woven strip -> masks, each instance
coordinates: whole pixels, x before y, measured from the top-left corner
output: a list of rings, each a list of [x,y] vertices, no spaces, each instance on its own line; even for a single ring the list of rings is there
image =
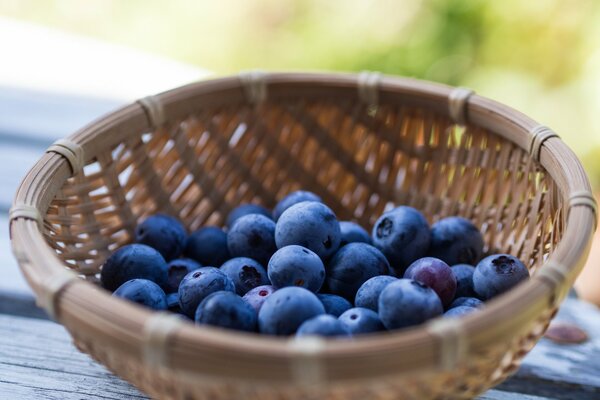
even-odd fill
[[[367,105],[376,106],[378,105],[379,95],[379,88],[382,75],[378,72],[364,71],[359,74],[357,79],[358,97],[360,101],[367,104]]]
[[[289,341],[289,346],[295,354],[291,359],[291,371],[293,380],[298,384],[308,386],[317,385],[325,381],[324,370],[319,355],[326,346],[324,340],[318,337],[307,336],[293,339]]]
[[[551,138],[555,137],[559,138],[559,135],[547,127],[542,125],[539,125],[530,130],[531,139],[530,140],[529,154],[536,162],[540,161],[541,148],[545,141]]]
[[[172,334],[181,326],[182,322],[181,318],[175,315],[166,313],[154,313],[147,321],[144,326],[143,356],[146,363],[155,367],[168,367],[169,359],[167,344]]]
[[[463,125],[467,122],[467,110],[466,105],[468,100],[470,96],[474,94],[474,91],[470,89],[462,87],[458,87],[453,89],[450,93],[448,97],[449,113],[450,117],[458,124]]]
[[[262,103],[267,99],[267,86],[265,78],[267,73],[258,70],[254,71],[241,72],[238,76],[248,103],[253,105]]]
[[[12,206],[9,212],[9,221],[11,221],[19,218],[23,218],[32,220],[36,221],[41,231],[42,230],[43,224],[43,219],[39,211],[36,207],[23,203],[19,203]]]
[[[151,129],[155,129],[162,126],[166,121],[166,115],[163,104],[157,97],[153,96],[148,96],[137,100],[137,102],[143,109],[148,119],[148,123]]]
[[[429,322],[426,328],[428,332],[438,338],[440,344],[439,353],[439,367],[443,370],[452,370],[457,364],[463,360],[468,350],[468,344],[460,321],[455,318],[439,318]]]
[[[590,207],[593,213],[594,223],[594,230],[596,230],[598,226],[598,207],[597,202],[595,198],[591,192],[587,191],[578,191],[571,194],[569,198],[569,209],[576,206],[585,206]]]
[[[566,267],[553,261],[549,261],[535,274],[535,278],[547,285],[550,289],[552,294],[550,301],[551,306],[554,308],[558,307],[561,300],[566,296],[569,289],[568,284],[567,286],[568,271]]]
[[[39,307],[43,308],[53,320],[58,321],[58,317],[56,307],[60,294],[71,284],[79,280],[76,274],[65,269],[58,273],[54,273],[42,281],[42,289],[38,296],[37,295],[36,303]]]
[[[84,157],[83,148],[78,144],[66,139],[59,139],[50,146],[45,152],[53,152],[61,155],[66,158],[70,165],[73,175],[81,171],[84,165]]]

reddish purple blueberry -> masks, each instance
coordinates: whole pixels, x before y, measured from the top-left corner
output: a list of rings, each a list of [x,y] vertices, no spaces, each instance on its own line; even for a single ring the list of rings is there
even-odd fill
[[[439,259],[431,257],[424,257],[411,264],[404,274],[404,278],[409,279],[413,279],[421,282],[433,289],[439,297],[444,307],[448,307],[451,303],[455,296],[457,283],[451,268],[446,263]]]

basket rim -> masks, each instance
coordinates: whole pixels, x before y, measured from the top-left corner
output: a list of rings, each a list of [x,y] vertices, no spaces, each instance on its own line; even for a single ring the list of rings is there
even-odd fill
[[[563,236],[552,255],[540,270],[549,273],[539,273],[509,292],[489,302],[485,309],[460,319],[435,320],[431,323],[397,332],[369,335],[350,341],[328,341],[326,347],[306,347],[288,339],[265,337],[177,323],[176,329],[164,335],[170,345],[160,344],[158,351],[163,357],[161,363],[176,369],[249,379],[262,378],[261,373],[232,367],[226,374],[208,366],[198,366],[185,359],[191,354],[212,351],[212,355],[229,354],[228,364],[247,365],[250,358],[256,371],[263,365],[270,372],[283,365],[294,367],[298,359],[313,358],[326,368],[329,379],[357,378],[349,370],[354,359],[356,370],[361,369],[360,360],[378,359],[383,367],[361,372],[361,377],[425,367],[455,365],[469,353],[485,349],[490,343],[505,340],[524,330],[535,317],[552,308],[561,300],[583,266],[590,247],[596,216],[595,209],[589,204],[571,203]],[[147,328],[156,314],[114,298],[88,282],[74,279],[46,242],[35,219],[18,213],[10,218],[11,245],[18,263],[41,304],[76,337],[78,329],[96,335],[137,359],[148,362],[156,357],[147,355],[149,341],[155,340],[155,333]],[[247,99],[239,77],[231,76],[194,83],[153,96],[159,102],[170,119],[178,120],[205,104],[243,102]],[[473,93],[464,103],[469,123],[492,131],[528,151],[533,140],[531,133],[539,124],[517,110]],[[358,75],[331,73],[268,73],[263,78],[271,99],[327,93],[337,96],[357,96]],[[15,196],[14,205],[31,207],[43,216],[57,191],[71,175],[71,165],[65,157],[55,153],[46,153],[32,168],[23,180]],[[92,159],[94,153],[112,145],[110,141],[100,141],[111,132],[151,129],[153,122],[139,102],[135,102],[103,116],[67,138],[83,148],[84,162]],[[549,137],[538,149],[540,163],[560,189],[565,205],[575,196],[591,192],[589,181],[577,157],[558,137]],[[407,78],[381,76],[378,86],[379,101],[426,107],[444,115],[450,116],[448,103],[453,89],[449,86]],[[288,375],[281,373],[281,381],[289,379]]]

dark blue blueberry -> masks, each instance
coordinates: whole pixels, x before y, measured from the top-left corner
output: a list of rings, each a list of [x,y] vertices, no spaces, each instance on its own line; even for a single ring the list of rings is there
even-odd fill
[[[117,289],[113,294],[113,296],[119,297],[136,303],[155,310],[166,310],[168,307],[166,295],[162,289],[155,283],[149,280],[143,279],[133,279],[126,282]]]
[[[267,265],[272,254],[277,250],[274,237],[275,233],[275,224],[271,219],[259,214],[249,214],[238,219],[229,231],[227,235],[227,242],[230,253],[232,257],[248,257],[257,261],[262,265]]]
[[[385,256],[378,250],[374,247],[365,243],[350,243],[339,250],[331,259],[327,267],[327,282],[330,291],[347,299],[353,301],[360,286],[365,282],[371,278],[380,275],[388,275],[390,271],[389,264]]]
[[[166,295],[167,305],[168,309],[173,312],[178,313],[180,313],[181,309],[179,303],[179,295],[176,291],[175,293],[170,293]]]
[[[476,298],[472,297],[459,297],[454,300],[450,306],[450,308],[454,308],[462,306],[470,307],[474,308],[483,307],[485,303],[482,301]]]
[[[199,305],[195,313],[195,322],[198,324],[204,324],[229,329],[251,332],[255,332],[257,327],[257,315],[254,309],[250,305],[243,301],[241,297],[229,291],[218,291],[207,296]]]
[[[322,202],[322,199],[317,195],[311,192],[307,191],[303,191],[299,190],[291,193],[286,196],[277,204],[273,210],[273,219],[278,222],[278,220],[285,210],[294,205],[301,202],[308,201]]]
[[[411,264],[404,274],[404,278],[409,279],[413,279],[421,282],[433,289],[439,297],[444,307],[448,307],[455,297],[456,289],[456,279],[450,267],[446,263],[439,259],[431,257],[424,257]]]
[[[220,266],[231,257],[227,245],[227,234],[220,228],[212,226],[206,226],[194,232],[188,238],[184,250],[184,255],[197,261],[203,265],[213,265]]]
[[[183,250],[186,241],[187,233],[185,228],[181,222],[175,218],[167,215],[157,214],[147,218],[140,224],[136,227],[135,234],[135,242],[150,246],[159,251],[165,260],[168,261],[179,257]]]
[[[331,315],[323,314],[312,318],[304,322],[298,329],[296,335],[297,337],[306,336],[342,337],[349,337],[350,333],[337,318]]]
[[[476,296],[473,286],[473,274],[476,267],[466,264],[459,264],[451,266],[451,268],[453,273],[456,279],[457,285],[456,291],[455,298],[464,297],[472,297]]]
[[[194,270],[198,269],[203,266],[194,260],[185,258],[178,259],[172,260],[167,264],[168,270],[168,278],[167,283],[164,288],[166,293],[170,293],[177,292],[181,281],[188,273]]]
[[[442,219],[431,226],[431,242],[429,251],[429,255],[441,259],[450,265],[461,264],[475,264],[482,258],[484,243],[483,236],[477,227],[471,222],[464,218],[455,216]]]
[[[340,221],[341,241],[340,247],[349,243],[358,242],[372,244],[371,238],[368,232],[358,224],[354,222],[346,221]]]
[[[270,295],[264,303],[258,314],[259,329],[261,333],[284,336],[294,334],[303,322],[314,317],[325,313],[324,307],[315,294],[304,288],[292,286],[280,289]]]
[[[339,223],[333,211],[325,205],[321,203],[312,201],[313,202],[303,202],[296,204],[289,208],[282,214],[277,223],[275,233],[275,240],[278,248],[290,245],[299,245],[308,248],[317,254],[321,259],[325,260],[335,253],[339,247],[341,239],[341,233]]]
[[[382,215],[376,222],[373,228],[372,235],[374,246],[381,250],[388,259],[392,267],[396,272],[398,276],[402,276],[406,268],[414,261],[425,256],[429,248],[431,233],[427,222],[424,216],[414,208],[405,206],[400,206]]]
[[[477,308],[465,306],[459,306],[450,309],[444,313],[444,317],[460,317],[460,316],[468,314],[477,310]]]
[[[226,222],[227,227],[231,228],[238,219],[246,215],[253,214],[258,214],[263,215],[271,219],[271,212],[264,207],[259,205],[253,204],[243,204],[238,206],[231,211],[227,217]]]
[[[325,313],[338,317],[344,312],[352,307],[351,303],[343,297],[332,294],[326,294],[320,293],[316,295],[322,303],[325,309]]]
[[[200,302],[206,298],[210,294],[219,291],[226,291],[235,292],[235,286],[229,277],[217,268],[211,267],[204,267],[187,274],[181,282],[178,290],[180,306],[184,314],[192,318]]]
[[[237,257],[229,260],[222,265],[219,269],[223,272],[234,282],[236,289],[236,293],[241,296],[245,294],[250,290],[258,286],[270,284],[264,267],[256,261],[250,258],[244,257]]]
[[[486,300],[507,291],[515,286],[519,283],[529,278],[529,271],[521,261],[513,256],[505,254],[495,254],[485,258],[478,263],[473,274],[473,280],[474,290],[480,299]]]
[[[380,294],[387,285],[397,280],[397,278],[391,276],[381,275],[380,276],[376,276],[364,282],[357,291],[354,302],[355,306],[369,309],[378,312],[378,301]]]
[[[409,279],[400,279],[388,285],[382,292],[379,299],[379,315],[385,327],[391,330],[420,324],[432,318],[442,315],[444,310],[441,302],[438,296],[432,289],[420,282]]]
[[[339,318],[340,321],[344,327],[349,330],[352,335],[356,335],[377,332],[385,330],[385,328],[378,314],[374,311],[366,308],[356,307],[357,308],[352,308],[343,313]]]
[[[148,279],[163,287],[166,284],[168,275],[167,270],[167,264],[161,254],[156,250],[149,246],[141,244],[130,244],[120,248],[109,257],[104,264],[101,271],[101,280],[102,286],[108,290],[113,291],[127,281],[134,279]]]
[[[245,301],[258,313],[260,309],[266,300],[271,294],[275,292],[275,287],[268,285],[262,285],[264,286],[259,286],[249,291],[243,296],[243,300]]]
[[[269,261],[268,266],[268,275],[272,285],[278,288],[289,286],[298,286],[303,287],[315,293],[319,291],[325,279],[325,268],[319,256],[312,251],[304,247],[296,245],[290,245],[281,248],[275,252]]]

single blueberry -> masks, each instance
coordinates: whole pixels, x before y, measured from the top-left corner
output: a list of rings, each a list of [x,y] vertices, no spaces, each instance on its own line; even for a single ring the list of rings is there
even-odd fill
[[[507,291],[515,286],[519,283],[529,278],[529,271],[521,261],[513,256],[505,254],[495,254],[485,258],[478,263],[473,274],[473,281],[474,289],[479,298],[486,300]]]
[[[482,234],[476,226],[470,221],[464,218],[455,216],[444,218],[433,224],[431,228],[431,241],[429,251],[429,255],[441,259],[450,265],[461,264],[475,264],[480,260],[483,253],[484,242]]]
[[[388,285],[382,292],[379,298],[379,302],[378,309],[380,318],[384,325],[388,329],[397,329],[420,324],[435,317],[442,315],[443,311],[443,306],[438,296],[435,291],[422,283],[411,279],[400,279]]]
[[[343,326],[353,335],[363,334],[377,332],[385,330],[385,328],[378,314],[374,311],[366,308],[357,307],[355,308],[351,308],[340,315],[339,319]]]
[[[226,291],[235,292],[235,286],[229,277],[217,268],[211,267],[203,267],[187,274],[181,282],[178,290],[180,306],[184,314],[192,318],[200,302],[206,298],[210,294],[219,291]]]
[[[275,207],[273,211],[273,218],[276,222],[278,220],[285,210],[296,204],[301,202],[308,201],[322,202],[322,199],[317,195],[311,192],[307,191],[303,191],[299,190],[299,191],[292,192],[283,198]]]
[[[179,295],[176,291],[175,293],[170,293],[166,295],[167,306],[169,310],[176,313],[180,313],[181,309],[179,303]]]
[[[236,293],[241,296],[245,294],[250,290],[258,286],[270,284],[264,267],[256,261],[250,258],[244,257],[237,257],[229,260],[222,265],[219,269],[223,272],[234,282],[236,289]]]
[[[352,305],[349,301],[342,297],[334,294],[328,294],[320,293],[316,295],[322,303],[325,309],[325,313],[338,317],[344,312],[352,307]]]
[[[253,288],[249,291],[243,296],[243,300],[245,301],[258,313],[260,309],[266,300],[271,294],[275,292],[275,287],[268,285],[264,285]]]
[[[466,264],[459,264],[451,266],[451,268],[453,273],[456,279],[457,285],[456,291],[455,298],[464,297],[472,297],[476,296],[473,286],[473,274],[476,267]]]
[[[450,308],[454,308],[462,306],[470,307],[475,308],[482,307],[486,304],[484,302],[474,297],[458,297],[451,303]]]
[[[419,211],[411,207],[404,206],[400,206],[382,215],[376,222],[373,228],[372,235],[374,246],[381,250],[388,259],[392,267],[396,272],[398,276],[402,276],[406,268],[414,261],[425,256],[429,248],[431,233],[426,219]]]
[[[275,252],[269,261],[268,266],[268,275],[272,285],[278,288],[289,286],[298,286],[303,287],[315,293],[319,291],[325,279],[325,268],[322,261],[316,253],[304,247],[296,245],[290,245],[281,248]]]
[[[339,250],[331,259],[327,267],[327,281],[330,291],[351,301],[355,299],[356,293],[363,283],[373,277],[380,275],[388,275],[390,271],[389,263],[384,255],[374,247],[365,243],[350,243]]]
[[[397,280],[397,278],[391,276],[381,275],[369,279],[362,284],[356,294],[354,302],[355,306],[369,309],[378,312],[378,302],[379,296],[385,287],[389,284]]]
[[[166,295],[159,285],[147,279],[132,279],[121,285],[113,294],[113,296],[122,298],[155,310],[166,310],[168,307]]]
[[[369,244],[373,244],[371,238],[368,232],[358,224],[354,222],[346,221],[340,221],[341,241],[340,247],[350,243],[357,242],[361,242]]]
[[[272,335],[291,335],[295,333],[300,325],[305,321],[318,315],[325,313],[324,307],[315,294],[306,289],[299,287],[292,286],[280,289],[269,296],[261,308],[258,315],[259,332]]]
[[[350,333],[336,317],[326,314],[322,314],[305,321],[298,329],[296,333],[296,337],[307,336],[341,337],[349,337]]]
[[[170,293],[177,292],[180,283],[183,278],[190,272],[194,270],[198,269],[203,266],[194,260],[186,258],[181,258],[172,260],[167,264],[168,272],[168,278],[167,283],[164,288],[166,293]]]
[[[168,276],[167,269],[167,264],[161,254],[156,250],[149,246],[141,244],[130,244],[122,247],[117,250],[107,259],[102,268],[100,275],[102,286],[108,290],[113,291],[127,281],[134,279],[148,279],[163,287],[166,284]]]
[[[259,214],[269,218],[270,220],[272,217],[271,212],[264,207],[259,205],[253,204],[242,204],[233,209],[228,215],[226,221],[227,228],[231,228],[238,219],[246,215],[253,214]]]
[[[248,214],[238,219],[229,231],[227,235],[227,242],[230,254],[234,257],[248,257],[257,261],[262,265],[267,265],[272,254],[277,250],[274,237],[275,233],[275,224],[271,219],[259,214]]]
[[[195,322],[198,324],[204,324],[229,329],[251,332],[255,332],[257,325],[257,315],[254,309],[250,305],[243,301],[241,297],[229,291],[219,291],[213,293],[208,296],[199,304],[195,313]]]
[[[136,227],[135,234],[135,242],[150,246],[159,251],[165,260],[169,261],[180,256],[185,244],[187,235],[186,229],[180,221],[173,217],[161,214],[157,214],[149,217]]]
[[[325,260],[335,253],[339,247],[341,239],[341,233],[339,223],[335,215],[332,210],[322,203],[310,201],[295,204],[289,208],[282,214],[277,223],[275,231],[275,240],[278,248],[290,245],[299,245],[308,248],[317,254],[321,259]]]
[[[465,315],[477,310],[477,308],[465,306],[459,306],[457,307],[451,308],[443,314],[445,318],[446,317],[459,317],[463,315]]]
[[[411,264],[404,274],[404,278],[409,279],[413,279],[421,282],[433,289],[439,297],[444,307],[448,307],[455,297],[457,282],[451,268],[446,263],[439,259],[431,257],[424,257]]]
[[[206,226],[194,232],[188,238],[184,250],[184,255],[197,261],[203,265],[213,265],[220,266],[231,257],[227,245],[227,234],[220,228],[212,226]]]

